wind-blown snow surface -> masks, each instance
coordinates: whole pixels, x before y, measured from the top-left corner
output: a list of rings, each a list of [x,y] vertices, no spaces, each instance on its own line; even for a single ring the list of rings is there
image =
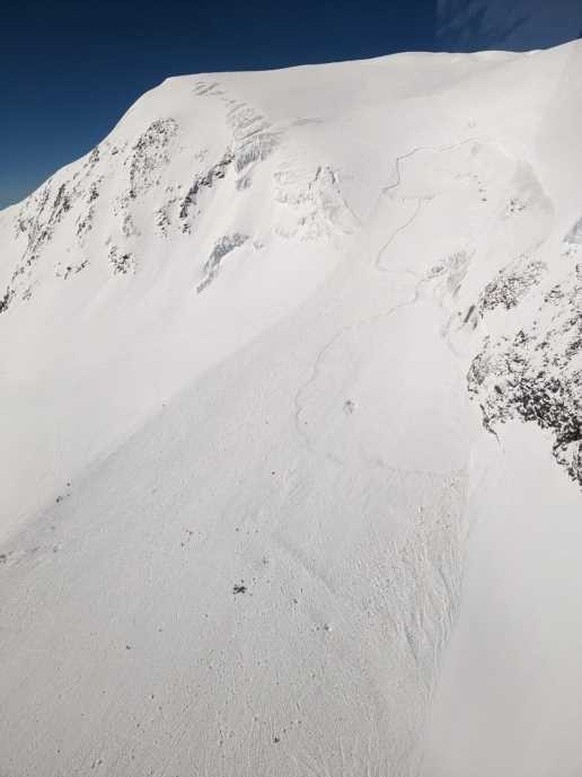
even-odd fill
[[[139,100],[93,153],[62,170],[24,202],[0,213],[1,462],[0,772],[4,775],[317,777],[558,777],[582,773],[582,459],[581,455],[582,147],[582,46],[574,44],[533,54],[410,55],[276,72],[172,78]]]

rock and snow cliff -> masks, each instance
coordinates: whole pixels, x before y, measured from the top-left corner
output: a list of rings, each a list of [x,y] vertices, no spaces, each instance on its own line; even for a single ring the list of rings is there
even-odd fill
[[[0,574],[2,582],[0,772],[10,775],[190,775],[246,777],[324,775],[561,777],[582,769],[578,731],[582,722],[582,622],[577,605],[582,589],[582,45],[527,54],[411,55],[274,72],[172,78],[140,99],[97,149],[56,174],[25,201],[0,213],[0,394],[3,405]]]

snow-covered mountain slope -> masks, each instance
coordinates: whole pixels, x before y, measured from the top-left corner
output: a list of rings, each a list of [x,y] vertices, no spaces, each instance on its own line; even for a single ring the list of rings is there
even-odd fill
[[[206,777],[305,777],[309,775],[405,777],[565,777],[582,771],[582,615],[581,295],[582,276],[582,44],[529,54],[411,55],[271,72],[172,78],[140,99],[96,150],[56,174],[24,202],[0,213],[1,514],[0,773],[8,775],[202,775]]]

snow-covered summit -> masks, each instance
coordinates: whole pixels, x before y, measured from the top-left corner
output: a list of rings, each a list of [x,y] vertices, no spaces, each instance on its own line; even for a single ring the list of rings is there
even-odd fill
[[[3,405],[0,575],[6,590],[0,683],[7,713],[0,724],[0,770],[10,774],[192,774],[246,777],[367,774],[433,777],[570,775],[582,767],[579,743],[582,627],[575,602],[582,591],[582,337],[579,312],[582,301],[582,43],[526,54],[406,54],[374,60],[259,72],[174,77],[142,97],[91,153],[56,173],[24,202],[0,212],[0,393]]]

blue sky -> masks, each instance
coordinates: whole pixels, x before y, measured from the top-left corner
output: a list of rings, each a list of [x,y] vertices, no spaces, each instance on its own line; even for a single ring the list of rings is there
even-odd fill
[[[77,0],[7,0],[0,21],[0,207],[21,199],[57,169],[88,151],[101,140],[138,96],[170,75],[224,70],[255,69],[376,56],[406,50],[423,50],[487,48],[498,39],[513,33],[512,47],[519,47],[519,31],[524,28],[523,14],[496,14],[504,23],[496,25],[487,16],[488,7],[507,0],[296,0],[293,4],[263,0],[198,0],[143,0],[139,4],[110,0],[97,0],[91,4]],[[569,11],[570,23],[557,35],[562,41],[576,36],[582,26],[582,18],[575,32],[570,20],[575,11]],[[534,26],[531,38],[560,42],[547,36],[547,24]],[[582,12],[582,0],[552,0],[551,8],[576,4]],[[524,2],[536,4],[536,0],[513,0],[512,9]],[[547,7],[549,0],[537,0]]]

